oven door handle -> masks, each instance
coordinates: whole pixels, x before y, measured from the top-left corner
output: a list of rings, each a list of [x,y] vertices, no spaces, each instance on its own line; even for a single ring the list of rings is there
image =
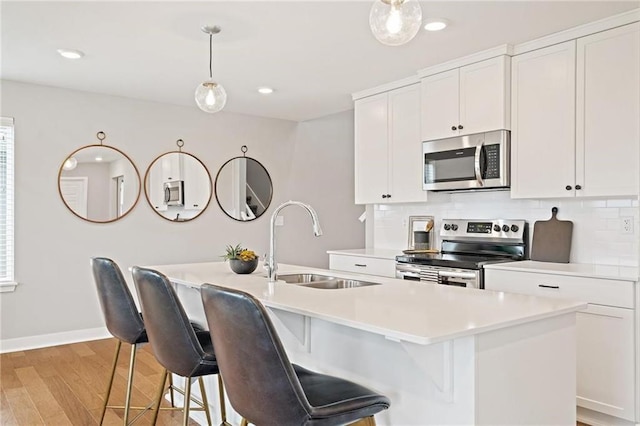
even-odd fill
[[[439,276],[444,277],[450,278],[454,278],[470,280],[475,280],[476,278],[476,274],[472,272],[461,272],[443,271],[439,271]]]
[[[419,274],[421,270],[419,267],[403,264],[396,263],[396,271],[406,273],[410,273]]]
[[[476,146],[474,162],[474,168],[476,180],[477,180],[480,186],[484,186],[483,177],[482,179],[481,160],[481,156],[483,148],[484,142],[485,141],[482,141]]]

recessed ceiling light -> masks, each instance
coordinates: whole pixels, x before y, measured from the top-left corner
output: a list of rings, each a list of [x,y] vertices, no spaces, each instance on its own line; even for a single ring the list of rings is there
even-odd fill
[[[448,21],[444,19],[432,19],[425,22],[424,29],[428,31],[438,31],[442,30],[448,26]]]
[[[262,94],[270,94],[274,92],[273,88],[267,87],[260,87],[259,89],[258,87],[258,92]]]
[[[96,156],[98,157],[95,157],[95,160],[96,162],[100,162],[104,159],[100,156]]]
[[[82,51],[70,49],[57,49],[57,52],[63,57],[69,59],[79,59],[81,58],[85,55]]]

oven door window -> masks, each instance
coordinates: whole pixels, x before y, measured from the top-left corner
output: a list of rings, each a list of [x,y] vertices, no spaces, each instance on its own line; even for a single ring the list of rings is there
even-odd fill
[[[462,181],[475,180],[475,154],[476,148],[472,147],[440,152],[424,154],[424,165],[425,169],[424,178],[426,184],[433,183]]]

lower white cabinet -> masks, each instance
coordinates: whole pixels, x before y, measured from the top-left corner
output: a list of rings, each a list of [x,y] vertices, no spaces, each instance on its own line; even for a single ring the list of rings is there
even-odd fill
[[[395,260],[393,259],[373,258],[373,257],[336,254],[329,254],[329,268],[333,270],[337,270],[365,274],[375,275],[387,277],[395,277]]]
[[[634,283],[629,281],[581,277],[541,273],[485,269],[485,289],[556,298],[571,298],[589,303],[588,308],[577,313],[577,406],[633,422],[636,422],[635,398],[636,365],[635,356],[635,322]]]

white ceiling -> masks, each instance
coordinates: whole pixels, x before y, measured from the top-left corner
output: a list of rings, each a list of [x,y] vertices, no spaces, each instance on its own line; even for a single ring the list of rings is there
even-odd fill
[[[299,121],[315,118],[352,108],[351,93],[413,75],[419,69],[506,43],[515,44],[639,7],[640,1],[452,1],[422,1],[423,19],[443,17],[450,21],[450,27],[439,33],[420,32],[409,44],[396,47],[385,46],[375,40],[368,27],[368,15],[372,1],[284,1],[130,2],[120,1],[30,2],[1,2],[1,78],[5,79],[196,107],[193,98],[195,87],[208,76],[208,36],[199,30],[202,25],[220,25],[223,32],[214,37],[214,78],[226,88],[228,101],[225,111]],[[87,55],[78,61],[65,60],[55,52],[59,48],[79,49]],[[263,85],[272,86],[277,91],[269,96],[257,94],[256,88]]]

